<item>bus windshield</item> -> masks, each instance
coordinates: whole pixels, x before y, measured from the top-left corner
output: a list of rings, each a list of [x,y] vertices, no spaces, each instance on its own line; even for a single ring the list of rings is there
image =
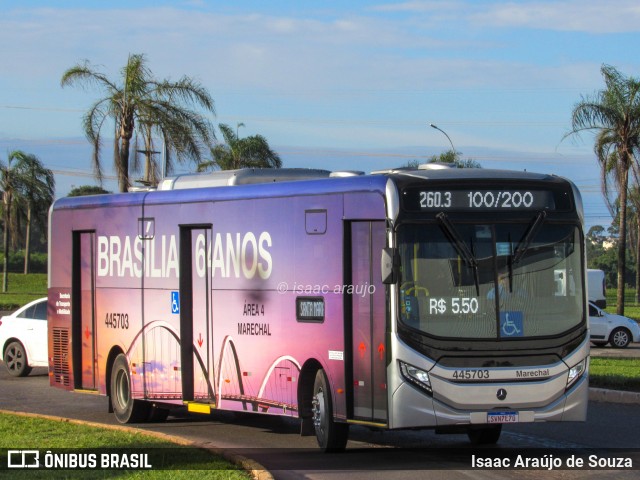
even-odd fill
[[[398,241],[401,265],[400,300],[400,321],[405,325],[431,336],[446,338],[487,339],[526,339],[563,334],[583,322],[584,299],[582,277],[580,230],[575,225],[546,223],[542,213],[528,223],[467,223],[451,221],[442,213],[437,223],[407,223],[399,226]]]

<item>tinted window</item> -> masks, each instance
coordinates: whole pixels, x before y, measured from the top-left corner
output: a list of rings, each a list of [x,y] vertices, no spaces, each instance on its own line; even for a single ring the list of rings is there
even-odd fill
[[[38,303],[28,308],[18,315],[19,318],[23,318],[43,320],[47,320],[47,301],[45,300]]]

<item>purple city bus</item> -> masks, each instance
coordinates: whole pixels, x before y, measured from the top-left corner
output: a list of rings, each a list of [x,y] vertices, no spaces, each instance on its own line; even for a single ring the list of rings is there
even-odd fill
[[[427,165],[372,173],[293,169],[267,170],[250,169],[166,178],[157,190],[61,199],[51,209],[49,243],[49,356],[51,385],[68,390],[95,392],[110,397],[110,409],[122,424],[165,419],[171,407],[184,406],[191,412],[208,413],[217,409],[299,417],[302,435],[314,435],[326,452],[345,448],[350,424],[383,429],[430,428],[443,433],[467,433],[473,443],[497,443],[504,423],[586,420],[589,342],[586,310],[584,224],[580,193],[572,183],[558,176],[498,170],[441,168]]]

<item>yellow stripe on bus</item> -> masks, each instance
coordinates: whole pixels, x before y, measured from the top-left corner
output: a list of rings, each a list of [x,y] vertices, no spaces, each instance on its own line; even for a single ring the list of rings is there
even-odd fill
[[[199,403],[187,403],[187,408],[189,412],[206,414],[210,414],[211,412],[211,405],[207,404]]]

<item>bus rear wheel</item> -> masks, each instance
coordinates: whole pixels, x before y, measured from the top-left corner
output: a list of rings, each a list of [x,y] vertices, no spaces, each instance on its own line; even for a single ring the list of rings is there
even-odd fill
[[[119,423],[136,423],[143,422],[148,418],[150,405],[146,402],[138,400],[134,400],[132,396],[130,372],[127,359],[124,354],[119,354],[116,358],[113,365],[111,377],[111,393],[110,398],[114,414]]]
[[[348,424],[335,422],[333,418],[333,409],[331,393],[324,370],[318,370],[314,383],[312,404],[313,420],[316,436],[320,448],[327,452],[332,452],[341,451],[345,449],[348,438],[348,432],[349,428]]]

